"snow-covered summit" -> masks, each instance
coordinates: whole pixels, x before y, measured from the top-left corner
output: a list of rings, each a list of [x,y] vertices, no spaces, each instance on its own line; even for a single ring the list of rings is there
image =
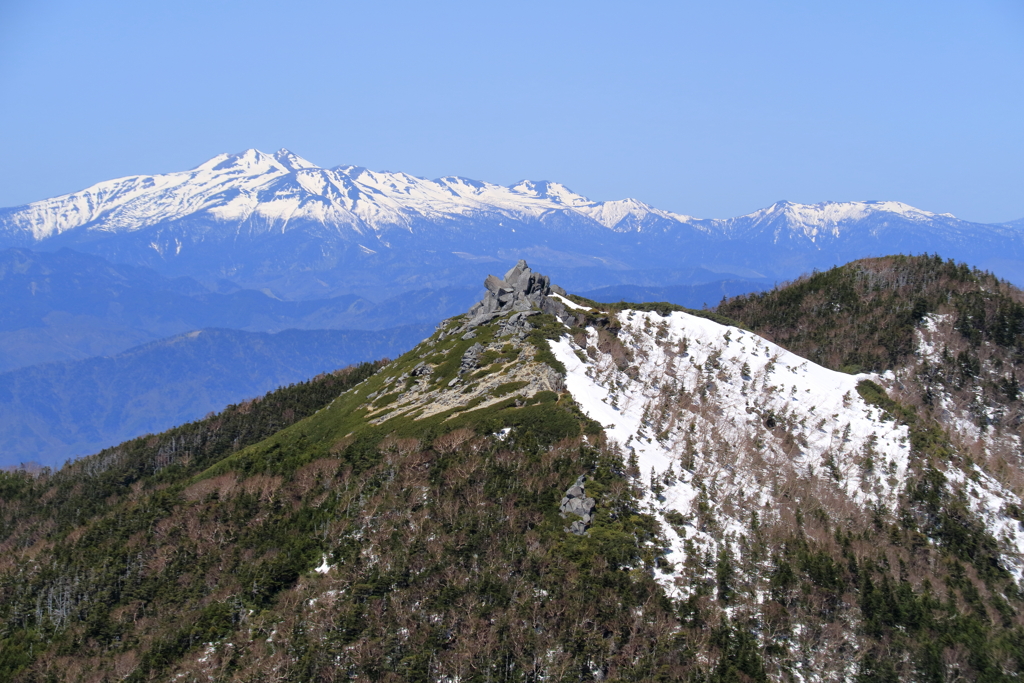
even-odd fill
[[[762,229],[814,239],[823,234],[838,236],[842,227],[874,215],[886,214],[917,222],[935,219],[937,215],[897,202],[830,202],[808,205],[781,202],[739,218],[701,220],[685,215],[662,210],[635,199],[594,201],[556,182],[523,180],[508,187],[451,175],[431,180],[400,172],[379,172],[356,166],[321,167],[285,149],[269,154],[250,148],[237,154],[220,154],[190,170],[165,174],[130,176],[102,182],[80,191],[6,210],[0,217],[0,235],[28,237],[22,244],[37,242],[74,230],[124,233],[186,218],[210,219],[217,223],[239,223],[255,220],[282,230],[304,221],[344,230],[380,234],[396,227],[408,231],[419,218],[441,221],[478,217],[534,222],[554,212],[569,215],[579,221],[618,232],[681,230],[706,234],[745,236]]]
[[[285,149],[269,154],[252,148],[236,154],[221,154],[187,171],[111,179],[74,193],[0,211],[0,248],[72,248],[123,263],[154,267],[168,274],[220,279],[256,289],[269,288],[285,297],[325,296],[398,287],[394,283],[436,283],[438,269],[445,270],[450,281],[473,287],[479,274],[465,264],[527,257],[549,268],[578,269],[580,280],[562,274],[565,284],[586,289],[601,281],[650,286],[704,285],[709,277],[758,279],[751,288],[872,255],[934,253],[962,260],[1019,283],[1024,267],[1024,232],[1011,226],[985,226],[886,201],[831,202],[809,205],[783,202],[735,219],[702,219],[657,208],[634,198],[598,202],[557,182],[524,180],[507,186],[453,175],[432,179],[356,166],[321,167]]]
[[[441,220],[478,215],[503,216],[519,220],[535,220],[550,212],[566,211],[607,228],[641,221],[651,214],[667,220],[685,221],[687,217],[660,211],[638,201],[595,202],[555,182],[525,180],[508,187],[452,176],[430,180],[399,172],[378,172],[356,166],[319,167],[284,148],[270,155],[253,148],[237,154],[221,154],[188,171],[156,175],[131,176],[98,183],[81,191],[7,210],[0,229],[10,235],[29,236],[34,243],[77,229],[117,233],[136,231],[158,223],[203,216],[219,222],[243,222],[256,218],[285,226],[303,220],[335,227],[348,227],[380,233],[395,227],[406,229],[419,217]]]
[[[784,236],[794,237],[799,236],[815,242],[826,236],[837,238],[845,231],[853,230],[864,221],[883,222],[890,220],[920,224],[943,222],[947,219],[957,220],[952,214],[936,214],[896,201],[859,201],[839,202],[829,201],[812,204],[801,204],[788,201],[779,201],[770,206],[736,218],[717,221],[725,231],[740,236],[746,236],[752,233],[769,233],[776,240]]]

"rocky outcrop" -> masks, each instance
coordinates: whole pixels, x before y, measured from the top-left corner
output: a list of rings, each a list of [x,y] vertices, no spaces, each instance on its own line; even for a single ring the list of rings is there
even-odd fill
[[[478,361],[480,354],[484,351],[484,347],[479,343],[475,343],[462,356],[458,373],[461,376],[479,367]]]
[[[563,372],[537,357],[545,345],[530,342],[527,337],[534,328],[530,321],[544,313],[554,315],[564,322],[574,319],[566,305],[557,297],[566,295],[563,289],[550,284],[549,278],[532,272],[525,261],[520,261],[500,279],[492,275],[486,279],[487,293],[483,300],[472,307],[468,314],[442,321],[435,334],[418,348],[416,364],[398,377],[403,385],[398,391],[382,391],[373,397],[388,396],[367,415],[371,424],[380,424],[401,413],[418,419],[471,406],[479,410],[511,399],[519,404],[541,392],[562,393],[565,389]],[[446,354],[455,353],[461,351],[457,370],[453,372]]]
[[[498,333],[498,337],[502,337],[515,336],[520,339],[524,339],[527,333],[533,328],[526,317],[536,314],[538,311],[524,311],[515,313],[508,318],[503,324]]]
[[[567,315],[566,307],[559,300],[549,297],[553,293],[565,296],[565,291],[557,286],[552,286],[548,277],[533,272],[524,260],[520,261],[500,279],[493,275],[489,275],[484,282],[487,292],[484,298],[470,309],[468,327],[472,328],[486,323],[504,314],[511,312],[529,314],[538,310],[561,318]],[[506,334],[517,334],[531,328],[523,315],[516,317],[515,327]]]
[[[585,475],[580,475],[574,484],[566,492],[560,503],[560,514],[564,518],[572,514],[580,518],[574,520],[565,531],[578,535],[583,535],[592,522],[596,502],[594,498],[585,497]]]

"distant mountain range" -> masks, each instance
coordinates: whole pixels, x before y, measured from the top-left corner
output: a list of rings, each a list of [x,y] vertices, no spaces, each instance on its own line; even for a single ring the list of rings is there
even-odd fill
[[[64,249],[51,253],[9,248],[0,252],[0,373],[40,363],[83,360],[95,356],[109,356],[146,343],[198,329],[215,328],[270,333],[291,329],[310,330],[380,330],[413,324],[435,324],[440,319],[464,311],[478,294],[477,288],[409,292],[396,299],[375,303],[354,295],[307,301],[283,301],[256,290],[241,290],[225,282],[222,292],[212,292],[191,277],[167,278],[146,267],[113,264],[100,257]]]
[[[1000,225],[978,224],[892,202],[855,202],[803,205],[781,202],[748,215],[727,219],[701,219],[656,208],[634,199],[595,202],[555,182],[523,181],[508,187],[451,176],[432,180],[350,166],[322,169],[285,150],[272,154],[251,150],[218,156],[189,171],[106,181],[72,194],[0,210],[0,393],[1,464],[79,455],[147,430],[159,429],[342,364],[398,353],[421,339],[435,322],[465,311],[481,295],[484,276],[524,257],[574,292],[601,301],[667,301],[696,308],[865,256],[928,252],[964,261],[1024,286],[1024,219]],[[154,398],[162,386],[177,399]]]
[[[991,271],[1018,284],[1024,284],[1024,229],[1019,222],[997,225],[979,224],[889,201],[835,202],[808,205],[780,202],[748,215],[726,219],[700,219],[658,209],[637,200],[593,201],[555,182],[524,181],[508,187],[452,176],[431,180],[351,166],[323,169],[285,150],[270,155],[251,149],[239,154],[222,154],[189,171],[106,181],[76,193],[0,211],[0,246],[52,250],[69,247],[119,263],[148,266],[167,276],[188,275],[210,286],[225,279],[242,288],[265,289],[283,299],[313,299],[352,293],[377,301],[411,290],[477,286],[492,264],[526,257],[575,291],[619,284],[664,287],[742,278],[756,287],[867,256],[894,253],[939,253]]]
[[[34,461],[51,467],[143,434],[159,432],[277,388],[355,363],[400,355],[431,333],[433,325],[412,325],[385,331],[291,330],[273,334],[221,329],[197,330],[140,346],[118,354],[71,362],[42,364],[0,374],[0,467]]]

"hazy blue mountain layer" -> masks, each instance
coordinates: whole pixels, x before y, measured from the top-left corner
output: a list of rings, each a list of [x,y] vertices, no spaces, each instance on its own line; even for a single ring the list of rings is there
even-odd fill
[[[393,300],[376,303],[354,295],[308,301],[281,301],[259,291],[237,289],[224,293],[213,292],[189,277],[167,278],[148,268],[110,263],[100,257],[63,249],[55,253],[35,252],[23,249],[0,250],[0,373],[44,362],[83,360],[90,357],[113,355],[139,345],[189,331],[211,327],[259,332],[276,332],[287,329],[383,329],[418,323],[432,323],[465,309],[478,295],[476,289],[410,292]]]
[[[580,295],[596,301],[611,302],[626,301],[635,303],[666,302],[690,308],[700,309],[717,305],[722,299],[760,291],[770,288],[771,283],[748,280],[724,280],[700,285],[680,285],[664,287],[646,287],[635,285],[614,285],[579,293]]]
[[[114,356],[40,365],[0,374],[0,466],[32,461],[54,465],[146,433],[157,432],[286,385],[357,362],[400,355],[430,333],[432,325],[413,325],[381,331],[289,330],[274,334],[217,329],[194,331],[134,348]]]

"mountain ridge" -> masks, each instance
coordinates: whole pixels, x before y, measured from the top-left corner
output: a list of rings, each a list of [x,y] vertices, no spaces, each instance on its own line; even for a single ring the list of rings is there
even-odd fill
[[[249,149],[239,154],[221,154],[189,171],[106,181],[76,193],[0,210],[0,245],[51,249],[67,246],[121,262],[151,266],[166,274],[229,279],[246,288],[269,288],[282,298],[308,298],[339,293],[398,292],[409,283],[472,286],[485,275],[481,261],[527,258],[557,272],[559,280],[576,289],[591,289],[612,284],[653,285],[701,284],[681,271],[705,270],[771,282],[863,257],[899,253],[948,253],[1024,285],[1024,231],[1014,224],[984,225],[890,201],[830,202],[808,205],[780,202],[741,217],[707,220],[666,211],[634,199],[595,202],[552,181],[521,181],[508,187],[454,176],[428,180],[401,173],[376,172],[352,165],[323,169],[285,150],[270,155]]]
[[[223,175],[242,177],[241,190],[251,191],[291,173],[298,174],[298,184],[311,194],[330,199],[341,197],[354,200],[353,194],[335,194],[340,188],[359,195],[375,195],[392,199],[403,195],[421,200],[436,200],[445,195],[466,201],[491,199],[488,206],[531,210],[536,217],[546,210],[579,209],[605,228],[614,229],[627,217],[642,218],[649,214],[711,229],[746,219],[755,225],[774,213],[804,214],[808,223],[831,224],[834,230],[841,221],[876,211],[924,220],[938,217],[960,220],[950,213],[937,214],[891,200],[831,201],[803,205],[783,199],[768,207],[732,218],[707,219],[661,210],[636,199],[593,201],[556,182],[522,180],[505,187],[452,175],[430,180],[400,172],[375,172],[360,166],[340,165],[329,169],[319,167],[284,149],[270,155],[250,149],[238,154],[221,154],[189,171],[159,175],[127,176],[99,183],[80,191],[7,209],[44,208],[47,203],[71,205],[80,212],[87,207],[93,211],[77,221],[72,217],[64,222],[29,221],[37,241],[79,226],[87,226],[101,219],[103,214],[119,208],[117,200],[123,199],[118,192],[105,193],[108,187],[133,183],[139,187],[138,193],[170,185],[186,177],[191,180],[207,172],[224,171]],[[211,208],[220,199],[230,206],[232,197],[224,197],[219,190],[227,182],[215,176],[205,182],[215,184],[214,192],[186,195],[179,211]],[[111,223],[114,229],[129,229],[142,225],[147,217],[129,216],[127,221]],[[353,201],[342,204],[351,210],[359,202]],[[159,221],[171,218],[173,214],[160,216]],[[318,185],[317,180],[329,181],[329,185]],[[1016,225],[1020,220],[999,225]],[[133,194],[125,204],[138,198]],[[606,212],[615,218],[604,218]]]
[[[668,304],[603,304],[566,293],[522,263],[487,281],[485,297],[397,359],[314,380],[161,434],[140,438],[49,472],[0,472],[0,613],[0,674],[16,682],[87,680],[330,680],[345,676],[401,680],[677,680],[710,683],[745,681],[1013,681],[1024,671],[1024,479],[1019,381],[1024,349],[1024,293],[978,270],[932,257],[868,259],[731,303],[733,319]],[[851,374],[817,364],[752,332],[763,328],[835,366],[851,348],[879,346],[895,326],[897,342],[873,373]],[[807,317],[837,320],[835,336],[808,334]],[[847,313],[869,307],[863,331]]]

